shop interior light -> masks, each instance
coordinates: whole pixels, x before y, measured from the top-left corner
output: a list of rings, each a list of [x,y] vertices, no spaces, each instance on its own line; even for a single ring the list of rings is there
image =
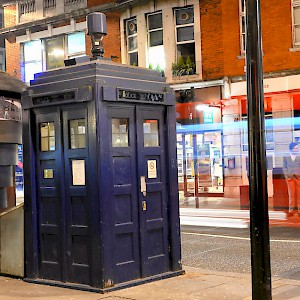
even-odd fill
[[[209,105],[203,104],[199,104],[194,108],[198,111],[202,111],[210,109]]]

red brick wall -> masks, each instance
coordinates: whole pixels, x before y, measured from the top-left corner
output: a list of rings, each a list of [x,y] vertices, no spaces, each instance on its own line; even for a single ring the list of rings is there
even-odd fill
[[[87,7],[90,8],[96,6],[97,6],[108,3],[113,2],[115,1],[109,0],[87,0]]]
[[[242,58],[237,58],[240,56],[239,5],[239,0],[200,0],[202,52],[203,68],[203,75],[205,80],[220,78],[224,76],[238,76],[245,75],[244,70],[245,60]],[[290,0],[284,0],[278,1],[274,6],[274,1],[270,0],[261,1],[262,34],[263,44],[263,55],[264,72],[279,72],[285,70],[300,69],[300,52],[290,52],[289,50],[292,46],[292,30],[291,7]]]
[[[20,45],[12,41],[10,43],[7,39],[6,42],[6,72],[13,76],[14,76],[20,79]],[[4,13],[5,27],[15,26],[16,22],[16,9],[15,5],[12,5],[4,7]]]

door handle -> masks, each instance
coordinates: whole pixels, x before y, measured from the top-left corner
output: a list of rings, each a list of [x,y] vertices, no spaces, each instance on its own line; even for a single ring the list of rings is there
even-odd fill
[[[145,176],[141,176],[140,178],[140,182],[141,192],[142,193],[145,198],[147,194],[146,191],[146,181]]]

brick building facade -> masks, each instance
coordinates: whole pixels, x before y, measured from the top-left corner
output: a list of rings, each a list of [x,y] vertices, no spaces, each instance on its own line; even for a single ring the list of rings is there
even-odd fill
[[[213,195],[240,198],[240,186],[247,186],[247,133],[245,129],[246,115],[245,50],[245,9],[243,0],[204,0],[148,1],[144,2],[130,1],[89,1],[80,1],[80,9],[68,10],[67,14],[57,9],[54,13],[41,14],[39,19],[20,22],[20,9],[13,5],[5,6],[5,16],[6,28],[0,31],[7,37],[7,72],[18,77],[24,77],[22,50],[26,42],[38,35],[33,28],[38,27],[46,33],[39,38],[47,40],[51,31],[53,36],[63,21],[69,26],[64,32],[65,35],[78,31],[85,31],[84,18],[88,12],[99,11],[106,13],[107,17],[108,36],[104,38],[105,56],[119,62],[163,70],[169,83],[174,88],[178,102],[177,109],[177,123],[179,180],[182,198],[190,196],[209,196]],[[294,0],[283,0],[275,4],[270,0],[261,2],[263,58],[265,77],[265,105],[267,118],[280,123],[284,121],[288,123],[288,127],[270,125],[267,143],[269,196],[273,196],[274,190],[272,179],[274,171],[282,166],[282,156],[291,140],[299,140],[300,132],[294,121],[300,108],[300,79],[300,43],[298,35],[298,2]],[[90,38],[85,36],[85,54],[90,54]],[[47,27],[45,20],[52,26]]]

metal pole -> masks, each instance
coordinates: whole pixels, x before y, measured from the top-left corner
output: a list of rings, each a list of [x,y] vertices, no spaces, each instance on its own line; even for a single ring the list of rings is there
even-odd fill
[[[261,34],[260,4],[260,0],[246,0],[246,31],[247,35],[246,39],[247,85],[248,120],[249,170],[250,223],[251,251],[252,281],[252,299],[259,300],[263,300],[272,299],[271,290],[271,278],[270,255],[268,206],[267,181],[266,158],[265,142],[264,107],[263,80],[262,55]]]

